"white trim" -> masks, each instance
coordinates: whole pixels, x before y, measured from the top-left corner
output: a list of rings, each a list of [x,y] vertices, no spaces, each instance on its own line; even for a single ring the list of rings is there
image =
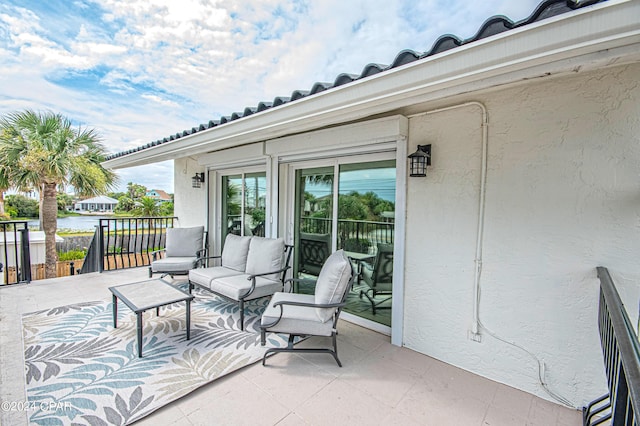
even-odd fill
[[[295,199],[295,179],[297,170],[320,167],[333,167],[334,176],[339,177],[339,167],[344,164],[353,164],[392,160],[396,160],[396,189],[394,234],[405,236],[406,216],[406,181],[407,177],[406,136],[398,136],[398,141],[390,145],[383,144],[389,148],[383,152],[379,152],[363,155],[354,155],[319,159],[317,153],[306,154],[312,158],[305,161],[298,161],[280,164],[286,167],[287,195],[282,201],[286,210],[286,239],[294,241]],[[393,293],[398,296],[392,298],[392,323],[391,327],[343,311],[341,315],[342,319],[375,331],[391,336],[391,343],[397,346],[403,346],[404,292],[404,238],[394,238],[394,260]],[[338,216],[338,202],[339,178],[333,180],[333,218]],[[332,251],[336,251],[337,237],[337,221],[332,220]]]
[[[314,160],[325,160],[323,164],[327,165],[326,160],[329,159],[333,159],[337,157],[345,157],[357,155],[364,155],[387,152],[395,150],[396,142],[377,143],[372,143],[371,145],[361,146],[350,146],[337,149],[332,149],[329,151],[322,151],[314,152],[311,156]],[[277,156],[281,163],[300,162],[308,161],[311,153],[307,152],[305,153]]]
[[[376,322],[369,320],[365,318],[354,315],[344,311],[341,311],[340,319],[354,324],[362,327],[367,328],[382,334],[392,337],[392,344],[393,342],[393,333],[394,333],[392,328]]]
[[[404,295],[405,247],[407,194],[407,138],[401,136],[396,144],[396,187],[395,210],[394,230],[396,238],[394,240],[394,247],[393,294],[396,296],[391,299],[392,304],[391,321],[392,326],[391,343],[397,346],[403,346],[404,334]]]
[[[210,170],[215,183],[212,187],[211,192],[212,196],[210,199],[215,199],[215,204],[212,208],[208,202],[211,215],[209,222],[213,224],[214,233],[209,235],[209,239],[214,243],[209,246],[215,246],[215,254],[221,254],[220,250],[222,246],[221,236],[222,220],[221,207],[222,209],[222,179],[224,176],[239,175],[244,179],[245,174],[264,172],[267,174],[266,180],[267,184],[266,192],[267,191],[266,201],[268,209],[270,195],[269,180],[269,173],[266,169],[268,165],[248,165],[244,167],[229,168],[225,169]],[[241,218],[244,228],[244,185],[243,185],[241,198],[243,201],[241,207]],[[266,228],[265,226],[265,236],[266,234]]]
[[[265,162],[264,147],[264,143],[255,143],[214,152],[206,154],[199,155],[197,159],[198,165],[217,169],[239,167],[241,168],[253,165],[263,164]]]

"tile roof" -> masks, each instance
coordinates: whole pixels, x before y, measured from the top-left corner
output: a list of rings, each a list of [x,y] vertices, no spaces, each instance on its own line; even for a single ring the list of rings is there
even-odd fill
[[[294,90],[290,96],[278,96],[272,102],[264,101],[258,103],[257,107],[247,107],[241,112],[235,112],[228,116],[224,116],[217,120],[210,120],[206,123],[177,133],[136,148],[110,155],[105,160],[117,158],[172,141],[246,117],[288,103],[340,86],[384,72],[388,70],[408,64],[491,36],[581,8],[606,1],[607,0],[585,0],[581,1],[565,0],[545,0],[540,3],[529,17],[517,22],[513,22],[507,17],[499,15],[488,18],[480,27],[475,35],[467,39],[461,39],[454,35],[448,34],[439,37],[427,52],[418,52],[411,50],[403,50],[398,53],[391,65],[373,64],[367,64],[359,75],[342,73],[337,76],[333,83],[321,82],[316,82],[310,90]]]

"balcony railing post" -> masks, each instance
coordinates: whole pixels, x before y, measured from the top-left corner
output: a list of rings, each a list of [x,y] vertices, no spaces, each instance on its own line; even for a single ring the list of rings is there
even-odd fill
[[[28,283],[31,281],[31,272],[30,249],[29,230],[25,222],[24,228],[20,229],[21,251],[21,259],[20,263],[22,268],[22,273],[20,278],[17,280]]]
[[[104,234],[104,230],[102,222],[102,219],[100,219],[100,224],[98,228],[99,240],[99,255],[100,259],[99,266],[99,271],[100,273],[104,272],[105,251]]]

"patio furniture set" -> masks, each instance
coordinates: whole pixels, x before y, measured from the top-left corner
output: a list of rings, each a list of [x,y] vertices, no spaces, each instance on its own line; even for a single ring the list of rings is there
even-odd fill
[[[121,301],[135,313],[137,318],[137,342],[138,356],[142,358],[142,312],[155,308],[158,315],[160,307],[180,302],[186,302],[186,338],[190,338],[190,305],[195,296],[191,294],[195,286],[237,303],[240,311],[240,330],[244,330],[244,302],[270,296],[271,300],[263,314],[260,325],[262,346],[266,345],[266,332],[290,334],[287,348],[271,348],[266,351],[263,358],[263,366],[269,354],[285,351],[289,352],[296,351],[330,353],[341,367],[337,353],[336,328],[339,315],[345,304],[346,296],[357,275],[350,260],[342,249],[328,256],[319,271],[314,294],[308,295],[289,292],[294,288],[295,279],[286,279],[293,247],[284,243],[284,239],[247,236],[227,235],[221,256],[207,256],[204,227],[168,228],[166,234],[166,248],[162,258],[157,251],[149,268],[149,280],[109,288],[112,294],[114,327],[117,327],[117,301]],[[333,348],[294,348],[295,337],[320,336],[332,337]],[[188,275],[189,291],[180,290],[162,278],[168,275]],[[153,274],[161,274],[160,278],[153,279]]]

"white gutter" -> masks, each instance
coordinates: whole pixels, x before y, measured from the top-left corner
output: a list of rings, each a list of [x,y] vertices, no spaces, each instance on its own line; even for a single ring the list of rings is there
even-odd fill
[[[419,103],[439,100],[447,97],[556,73],[569,72],[640,60],[640,2],[629,0],[613,0],[550,18],[481,40],[342,86],[206,130],[163,144],[109,160],[103,163],[107,168],[123,168],[200,154],[357,120]]]

